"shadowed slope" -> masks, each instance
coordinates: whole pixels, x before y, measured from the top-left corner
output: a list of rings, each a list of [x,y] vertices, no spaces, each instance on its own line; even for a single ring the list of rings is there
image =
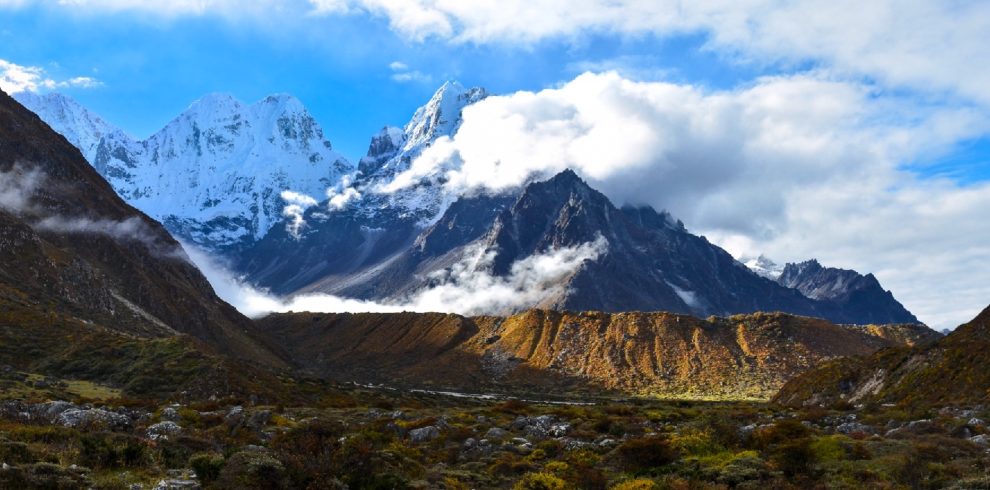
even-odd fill
[[[7,95],[0,93],[0,173],[6,198],[0,202],[0,300],[39,312],[68,314],[86,322],[101,324],[125,333],[148,337],[166,337],[181,333],[191,335],[228,354],[276,366],[284,366],[282,359],[258,336],[249,320],[218,298],[202,275],[188,260],[176,241],[157,223],[125,203],[69,143],[38,118]]]
[[[787,383],[775,397],[776,402],[788,405],[831,405],[841,401],[857,404],[890,403],[920,407],[951,405],[982,404],[990,402],[990,308],[987,308],[974,319],[934,343],[911,348],[888,349],[866,357],[830,363],[802,375]]]

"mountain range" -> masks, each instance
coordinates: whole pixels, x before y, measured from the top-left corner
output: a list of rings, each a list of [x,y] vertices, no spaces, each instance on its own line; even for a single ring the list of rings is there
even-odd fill
[[[323,293],[403,305],[435,286],[459,287],[458,279],[470,273],[510,287],[523,287],[521,281],[537,281],[540,290],[525,302],[464,313],[510,313],[532,307],[578,310],[625,311],[667,311],[704,316],[773,311],[825,318],[838,323],[909,323],[919,321],[870,275],[824,267],[812,262],[765,270],[748,268],[719,247],[692,233],[670,214],[647,207],[616,206],[571,171],[500,194],[454,195],[440,181],[428,179],[394,192],[380,191],[436,140],[456,134],[464,108],[487,97],[487,91],[448,82],[401,128],[387,126],[371,139],[367,155],[355,166],[333,151],[322,130],[298,100],[274,95],[248,107],[227,95],[208,95],[145,141],[134,140],[64,96],[23,94],[18,98],[74,144],[124,199],[163,223],[175,236],[220,255],[252,284],[282,295]],[[529,267],[538,262],[559,259],[562,252],[570,252],[573,263],[552,278],[534,277]]]
[[[508,316],[465,316],[449,314],[282,314],[251,321],[220,299],[163,225],[124,202],[72,144],[7,95],[0,96],[0,322],[0,362],[21,370],[107,383],[136,396],[224,396],[235,393],[277,397],[296,392],[300,373],[338,381],[382,382],[435,387],[554,391],[608,390],[692,397],[765,398],[791,377],[837,356],[865,355],[927,344],[939,335],[922,325],[844,326],[803,316],[766,312],[704,319],[674,313],[527,311]],[[585,254],[543,301],[561,311],[576,303],[634,305],[633,301],[681,301],[670,308],[743,308],[738,291],[757,289],[770,298],[825,315],[834,291],[817,300],[758,275],[669,216],[646,208],[617,208],[569,170],[545,181],[531,183],[516,196],[474,196],[457,200],[386,267],[383,278],[370,280],[365,287],[379,283],[382,292],[411,289],[423,272],[460,258],[467,249],[483,250],[485,271],[493,275],[520,273],[516,265],[530,257],[584,247]],[[689,283],[683,278],[714,281],[707,289]]]

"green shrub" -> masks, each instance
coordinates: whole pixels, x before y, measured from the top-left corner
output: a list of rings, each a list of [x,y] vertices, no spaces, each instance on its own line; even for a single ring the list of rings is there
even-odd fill
[[[233,490],[272,489],[286,489],[290,487],[289,482],[286,476],[284,467],[281,462],[268,453],[259,451],[242,451],[231,456],[221,471],[215,483],[216,488]]]
[[[144,464],[148,456],[148,449],[142,440],[137,437],[121,434],[98,433],[82,435],[79,440],[79,464],[92,468],[101,469],[124,467],[136,467]]]
[[[224,466],[225,461],[222,455],[211,453],[198,453],[189,458],[189,465],[195,472],[200,482],[205,485],[209,485],[218,478]]]
[[[567,488],[567,483],[560,478],[550,473],[544,473],[529,473],[523,476],[513,487],[514,490],[562,490]]]
[[[0,440],[0,462],[11,464],[33,463],[36,459],[25,443],[19,442],[13,442],[5,440]]]
[[[811,441],[807,438],[801,438],[777,445],[775,450],[771,456],[771,460],[775,467],[789,477],[793,477],[799,475],[807,475],[811,473],[816,462],[816,455],[811,446]]]
[[[639,471],[664,466],[672,463],[678,459],[678,453],[664,437],[642,437],[625,440],[617,449],[625,467],[632,471]]]
[[[784,420],[778,422],[772,426],[759,428],[753,431],[749,440],[751,447],[759,449],[766,449],[774,445],[807,437],[811,434],[811,430],[803,424],[795,420]]]
[[[633,480],[628,480],[612,486],[610,490],[656,490],[660,488],[658,484],[652,480],[646,479],[635,479]]]

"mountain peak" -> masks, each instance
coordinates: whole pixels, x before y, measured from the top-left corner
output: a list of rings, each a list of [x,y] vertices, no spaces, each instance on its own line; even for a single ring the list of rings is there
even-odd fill
[[[558,173],[553,177],[549,181],[555,181],[564,183],[581,184],[587,185],[586,183],[576,172],[569,168],[567,168]]]
[[[404,149],[409,150],[419,147],[429,146],[434,140],[442,136],[452,136],[460,125],[461,121],[461,111],[467,106],[483,99],[488,95],[485,89],[478,87],[466,89],[457,81],[447,81],[433,95],[427,104],[419,108],[404,129],[407,136],[407,141]]]
[[[306,110],[304,105],[301,100],[290,94],[286,93],[275,93],[267,96],[256,104],[256,106],[273,106],[278,108],[285,112],[301,112]]]
[[[185,112],[207,112],[215,110],[219,108],[228,107],[239,107],[243,105],[239,100],[229,93],[223,92],[213,92],[204,95],[190,104]]]
[[[841,305],[849,311],[859,311],[876,315],[874,323],[918,323],[918,319],[900,304],[889,291],[885,291],[873,274],[863,275],[856,271],[822,266],[816,259],[799,263],[788,263],[776,281],[781,285],[797,290],[810,299],[831,301]]]
[[[775,281],[780,277],[785,269],[779,265],[774,261],[762,254],[755,258],[749,257],[741,257],[739,261],[756,274],[771,280]]]

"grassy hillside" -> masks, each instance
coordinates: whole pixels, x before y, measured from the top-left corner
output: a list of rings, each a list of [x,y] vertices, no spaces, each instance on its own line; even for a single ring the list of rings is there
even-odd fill
[[[258,321],[264,332],[279,340],[301,366],[337,380],[496,391],[572,392],[605,390],[683,398],[767,399],[790,377],[833,357],[865,354],[909,340],[913,342],[934,335],[929,329],[917,326],[893,326],[869,329],[842,327],[817,319],[780,314],[759,314],[703,319],[666,313],[575,313],[534,310],[508,317],[466,317],[442,314],[277,314]],[[884,336],[872,334],[889,330],[899,332]]]
[[[973,320],[930,345],[883,350],[871,356],[832,362],[794,378],[781,389],[775,400],[786,405],[829,405],[839,403],[868,404],[897,404],[910,407],[987,404],[990,400],[990,307]]]

